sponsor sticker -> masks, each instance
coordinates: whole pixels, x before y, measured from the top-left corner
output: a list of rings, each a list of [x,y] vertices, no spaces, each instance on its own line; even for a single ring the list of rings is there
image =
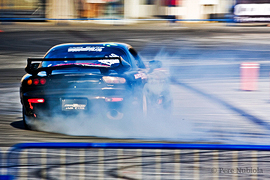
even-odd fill
[[[119,60],[114,60],[110,59],[112,60],[99,60],[97,61],[103,64],[110,65],[110,66],[114,64],[119,64]]]
[[[139,72],[138,74],[134,74],[135,79],[139,79],[139,78],[143,79],[147,79],[147,75],[145,73]]]
[[[68,52],[102,52],[102,51],[104,47],[98,46],[89,46],[85,47],[70,47],[68,48]]]

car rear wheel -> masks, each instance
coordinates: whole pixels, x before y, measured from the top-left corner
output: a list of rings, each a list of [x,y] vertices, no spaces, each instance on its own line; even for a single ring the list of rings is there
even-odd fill
[[[23,124],[24,122],[25,129],[31,130],[32,129],[30,125],[28,124],[26,118],[25,109],[23,106],[22,110]]]
[[[152,114],[156,111],[153,108],[150,96],[149,95],[149,90],[146,88],[144,88],[142,96],[142,109],[143,117],[147,119],[151,118],[154,115]]]

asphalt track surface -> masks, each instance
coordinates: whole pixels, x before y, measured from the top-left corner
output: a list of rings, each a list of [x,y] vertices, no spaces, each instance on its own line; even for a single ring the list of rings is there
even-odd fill
[[[0,29],[4,31],[0,33],[0,114],[0,143],[3,150],[17,143],[30,142],[161,142],[183,142],[249,144],[270,144],[269,137],[270,122],[269,103],[269,78],[270,66],[269,55],[270,41],[269,28],[265,26],[236,26],[216,25],[190,26],[170,24],[153,24],[149,26],[124,26],[88,25],[75,26],[69,25],[60,26],[37,24],[9,24],[0,25]],[[58,133],[31,131],[24,129],[21,113],[21,106],[19,100],[19,90],[20,80],[23,75],[27,57],[42,57],[47,50],[54,45],[72,42],[124,42],[132,45],[140,54],[145,62],[154,59],[161,60],[166,68],[171,72],[171,88],[174,100],[174,108],[172,112],[172,119],[168,124],[174,124],[178,126],[162,126],[156,127],[155,131],[144,139],[124,135],[118,138],[91,136],[74,136]],[[250,92],[240,91],[240,66],[241,62],[258,62],[260,66],[260,75],[258,79],[258,90]]]

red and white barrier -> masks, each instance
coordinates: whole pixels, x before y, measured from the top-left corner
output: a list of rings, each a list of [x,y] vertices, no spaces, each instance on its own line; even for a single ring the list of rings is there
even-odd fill
[[[240,66],[241,72],[241,88],[239,89],[249,91],[253,91],[258,89],[258,81],[259,71],[260,65],[258,63],[254,62],[243,62],[245,63],[241,63],[241,68]]]

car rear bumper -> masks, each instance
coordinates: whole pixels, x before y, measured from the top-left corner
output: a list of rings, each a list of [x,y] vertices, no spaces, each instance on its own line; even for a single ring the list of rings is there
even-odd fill
[[[30,92],[22,94],[22,103],[25,110],[25,115],[30,117],[37,118],[46,116],[47,117],[52,117],[58,115],[64,115],[62,116],[70,115],[85,114],[89,115],[94,114],[106,114],[112,111],[122,112],[138,107],[140,103],[139,98],[132,93],[132,91],[124,90],[114,90],[107,92],[103,91],[97,92],[92,91],[90,94],[89,91],[78,91],[70,93],[65,92],[65,93],[57,91],[58,92],[47,92],[45,93],[41,91],[35,92]],[[34,98],[39,98],[45,101],[41,103],[32,103],[28,100]]]

